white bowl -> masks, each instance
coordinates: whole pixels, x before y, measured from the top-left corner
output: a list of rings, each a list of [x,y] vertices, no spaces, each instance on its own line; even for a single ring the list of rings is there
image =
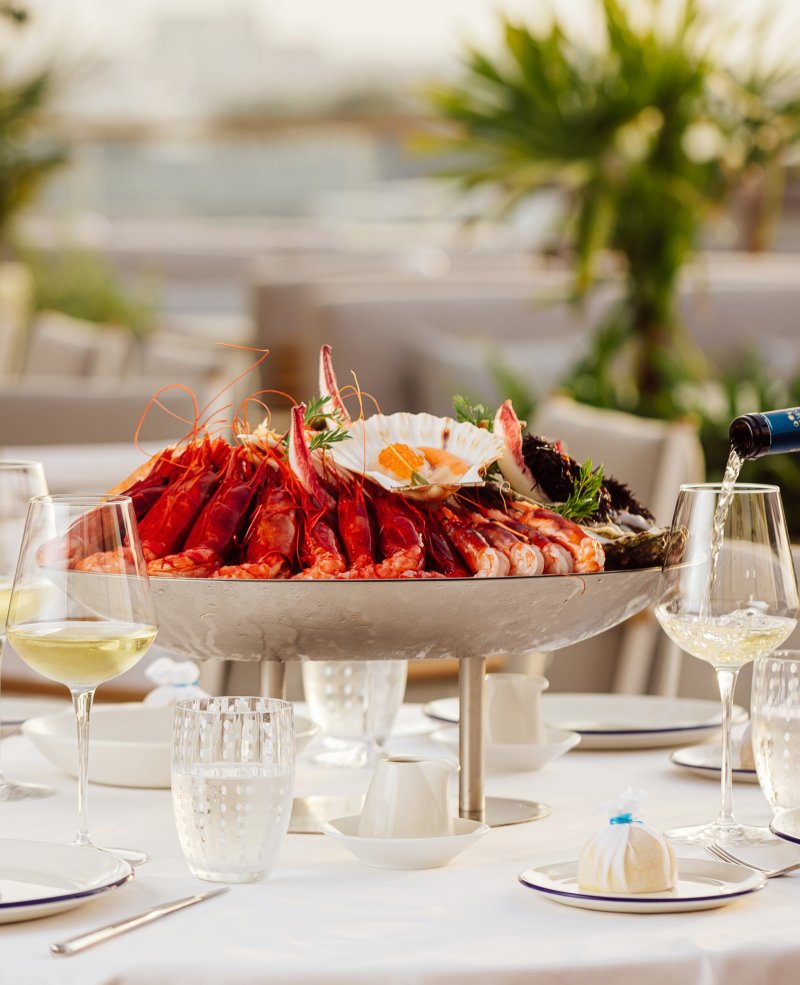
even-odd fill
[[[91,715],[89,769],[88,777],[91,782],[124,787],[169,788],[170,782],[173,706],[152,708],[139,703],[94,706]],[[71,710],[27,720],[22,726],[22,731],[49,760],[69,776],[77,776],[77,743],[75,718]]]
[[[535,771],[539,770],[577,745],[581,739],[579,733],[551,728],[546,728],[546,742],[535,744],[501,744],[487,743],[485,749],[486,770],[495,773]],[[438,729],[431,737],[439,743],[456,752],[458,751],[459,733],[458,727]]]
[[[361,862],[368,866],[387,869],[425,869],[443,867],[459,854],[490,830],[487,824],[469,819],[453,818],[455,834],[436,837],[414,838],[382,838],[357,836],[359,815],[334,819],[323,824],[322,829],[324,834],[339,842]]]
[[[171,759],[173,706],[153,707],[137,703],[94,706],[91,715],[89,770],[89,782],[117,786],[168,789],[171,784]],[[70,776],[77,777],[77,743],[75,717],[71,708],[61,712],[27,720],[22,724],[22,731],[49,760]],[[295,746],[297,756],[319,731],[319,726],[306,718],[295,716]]]
[[[312,738],[320,732],[320,726],[309,719],[296,715],[294,715],[295,753],[297,757],[303,752],[310,742]]]

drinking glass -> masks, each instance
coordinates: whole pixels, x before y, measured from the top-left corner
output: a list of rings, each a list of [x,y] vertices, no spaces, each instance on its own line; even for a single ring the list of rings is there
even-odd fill
[[[755,766],[762,791],[775,812],[800,807],[800,651],[782,650],[757,659],[754,664],[751,704],[751,729]]]
[[[147,653],[156,635],[156,617],[131,499],[124,496],[40,496],[30,500],[7,619],[7,637],[22,660],[43,676],[66,685],[70,691],[77,720],[78,754],[78,821],[75,845],[90,845],[87,792],[90,711],[97,686],[127,671]],[[142,853],[113,850],[134,864],[147,859]]]
[[[673,840],[701,844],[718,842],[730,847],[773,840],[767,829],[738,824],[732,812],[731,753],[731,718],[734,688],[739,669],[749,661],[767,654],[787,638],[795,626],[798,609],[798,593],[789,541],[779,490],[777,486],[734,484],[682,485],[674,514],[663,571],[663,594],[655,612],[667,635],[685,651],[715,667],[722,703],[722,725],[721,812],[714,823],[666,832]]]
[[[34,461],[0,460],[0,664],[5,646],[5,625],[14,573],[16,567],[29,500],[33,497],[48,494],[47,485],[42,464]],[[51,795],[56,792],[48,786],[10,781],[4,775],[0,766],[0,801],[14,801],[37,798]],[[0,721],[2,718],[2,702],[0,702]]]
[[[330,765],[358,768],[377,764],[383,753],[382,747],[388,736],[404,697],[407,673],[407,661],[401,660],[381,661],[307,661],[302,664],[304,693],[311,718],[321,727],[325,749],[316,755],[315,761]]]
[[[252,882],[267,878],[273,867],[291,815],[294,775],[294,747],[293,706],[287,701],[262,697],[211,697],[180,700],[175,708],[172,759],[172,795],[179,840],[190,869],[196,877],[209,881],[239,883]]]

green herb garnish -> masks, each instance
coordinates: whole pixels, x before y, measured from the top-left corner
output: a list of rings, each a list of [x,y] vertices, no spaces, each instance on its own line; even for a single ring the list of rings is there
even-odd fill
[[[487,406],[481,403],[472,403],[464,396],[457,394],[452,399],[456,421],[469,423],[489,431],[493,431],[493,416]]]
[[[350,434],[341,411],[330,405],[331,399],[329,395],[322,397],[312,397],[308,400],[304,417],[304,426],[306,430],[314,432],[309,443],[310,451],[323,450],[333,444],[349,438]],[[283,439],[284,447],[288,448],[288,432]]]
[[[350,432],[344,427],[337,427],[331,430],[317,431],[310,440],[309,447],[311,451],[326,448],[333,444],[341,441],[350,438]]]
[[[574,483],[572,491],[564,503],[552,505],[548,508],[577,523],[585,522],[593,518],[599,507],[605,468],[601,465],[594,469],[591,459],[587,459],[580,467],[580,471]]]

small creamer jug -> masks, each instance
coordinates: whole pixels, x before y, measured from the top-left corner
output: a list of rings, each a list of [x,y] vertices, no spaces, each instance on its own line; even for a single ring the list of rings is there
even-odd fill
[[[359,822],[358,834],[362,837],[397,838],[416,838],[453,835],[453,821],[449,804],[448,789],[450,776],[459,769],[457,763],[436,759],[425,759],[409,756],[385,757],[378,763],[369,786]]]
[[[545,741],[546,735],[540,711],[540,698],[543,691],[547,689],[549,683],[546,678],[518,673],[498,673],[487,675],[485,681],[486,707],[486,739],[489,744],[538,744]]]

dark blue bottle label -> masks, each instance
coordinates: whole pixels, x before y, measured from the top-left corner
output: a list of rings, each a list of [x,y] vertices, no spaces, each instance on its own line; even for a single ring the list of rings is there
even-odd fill
[[[792,452],[800,450],[800,408],[791,408],[782,410],[769,412],[763,415],[767,422],[771,435],[770,453],[787,452]]]

